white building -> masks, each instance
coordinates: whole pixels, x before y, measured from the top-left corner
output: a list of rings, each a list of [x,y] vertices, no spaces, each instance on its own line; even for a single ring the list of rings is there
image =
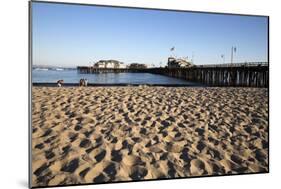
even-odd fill
[[[100,62],[100,61],[96,63],[95,62],[94,67],[99,68],[106,68],[106,64],[104,62]]]
[[[119,63],[119,68],[122,69],[126,68],[126,65],[122,62]]]
[[[115,69],[126,68],[126,65],[122,62],[120,62],[116,60],[101,60],[97,62],[94,65],[95,68],[108,68]]]
[[[116,65],[114,64],[118,64],[117,63],[110,61],[109,61],[105,63],[105,67],[108,68],[116,68]]]
[[[191,62],[185,59],[177,59],[173,57],[169,57],[168,60],[168,68],[184,68],[191,67],[194,65]]]

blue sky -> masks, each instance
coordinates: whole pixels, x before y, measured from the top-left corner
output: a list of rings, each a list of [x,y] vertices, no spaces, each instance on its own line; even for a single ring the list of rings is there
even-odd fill
[[[228,15],[184,12],[149,10],[75,5],[46,3],[32,2],[32,9],[33,43],[33,65],[73,66],[84,65],[88,65],[101,59],[114,59],[125,62],[127,64],[134,62],[158,65],[162,62],[162,66],[166,65],[167,59],[170,55],[174,55],[178,57],[188,57],[191,59],[193,54],[195,64],[211,64],[222,63],[221,55],[225,54],[225,62],[230,62],[231,46],[237,46],[237,51],[234,56],[234,62],[257,61],[267,61],[267,35],[267,17],[261,17]],[[170,48],[174,46],[176,51],[171,52]]]

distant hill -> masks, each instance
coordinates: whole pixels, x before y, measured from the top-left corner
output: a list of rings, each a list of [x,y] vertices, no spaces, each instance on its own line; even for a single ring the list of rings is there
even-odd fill
[[[76,67],[67,67],[57,66],[43,65],[34,65],[33,64],[32,69],[36,69],[41,70],[39,69],[46,70],[76,70]]]

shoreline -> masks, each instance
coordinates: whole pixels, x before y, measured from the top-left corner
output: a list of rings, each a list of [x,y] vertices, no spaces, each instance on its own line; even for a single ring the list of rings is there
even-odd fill
[[[137,86],[143,86],[160,87],[204,87],[207,85],[199,84],[152,84],[142,83],[144,84],[136,83],[88,83],[88,86],[86,87],[110,87],[117,86],[124,87],[128,86],[128,87],[132,86],[136,87]],[[57,83],[43,82],[45,83],[32,83],[32,86],[37,87],[57,87]],[[64,82],[63,87],[79,87],[79,83],[65,83]]]
[[[269,89],[266,87],[259,87],[251,86],[253,87],[245,86],[227,86],[213,85],[209,85],[197,83],[193,84],[149,84],[145,83],[141,84],[137,83],[88,83],[88,86],[86,87],[137,87],[141,86],[154,87],[184,87],[209,88],[248,88]],[[35,82],[30,86],[35,87],[57,87],[57,83],[45,82],[43,83]],[[80,87],[79,84],[80,83],[64,83],[62,87]]]

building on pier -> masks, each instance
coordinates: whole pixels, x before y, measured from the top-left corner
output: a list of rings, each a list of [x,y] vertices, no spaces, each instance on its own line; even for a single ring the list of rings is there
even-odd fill
[[[100,60],[94,64],[93,67],[96,68],[103,68],[118,69],[122,69],[126,68],[126,65],[122,62],[115,60]]]
[[[147,65],[145,64],[136,63],[132,63],[129,65],[129,69],[146,69],[147,67]]]
[[[188,60],[183,58],[179,58],[169,57],[168,60],[168,68],[185,68],[192,67],[193,65],[190,60],[189,62]]]

